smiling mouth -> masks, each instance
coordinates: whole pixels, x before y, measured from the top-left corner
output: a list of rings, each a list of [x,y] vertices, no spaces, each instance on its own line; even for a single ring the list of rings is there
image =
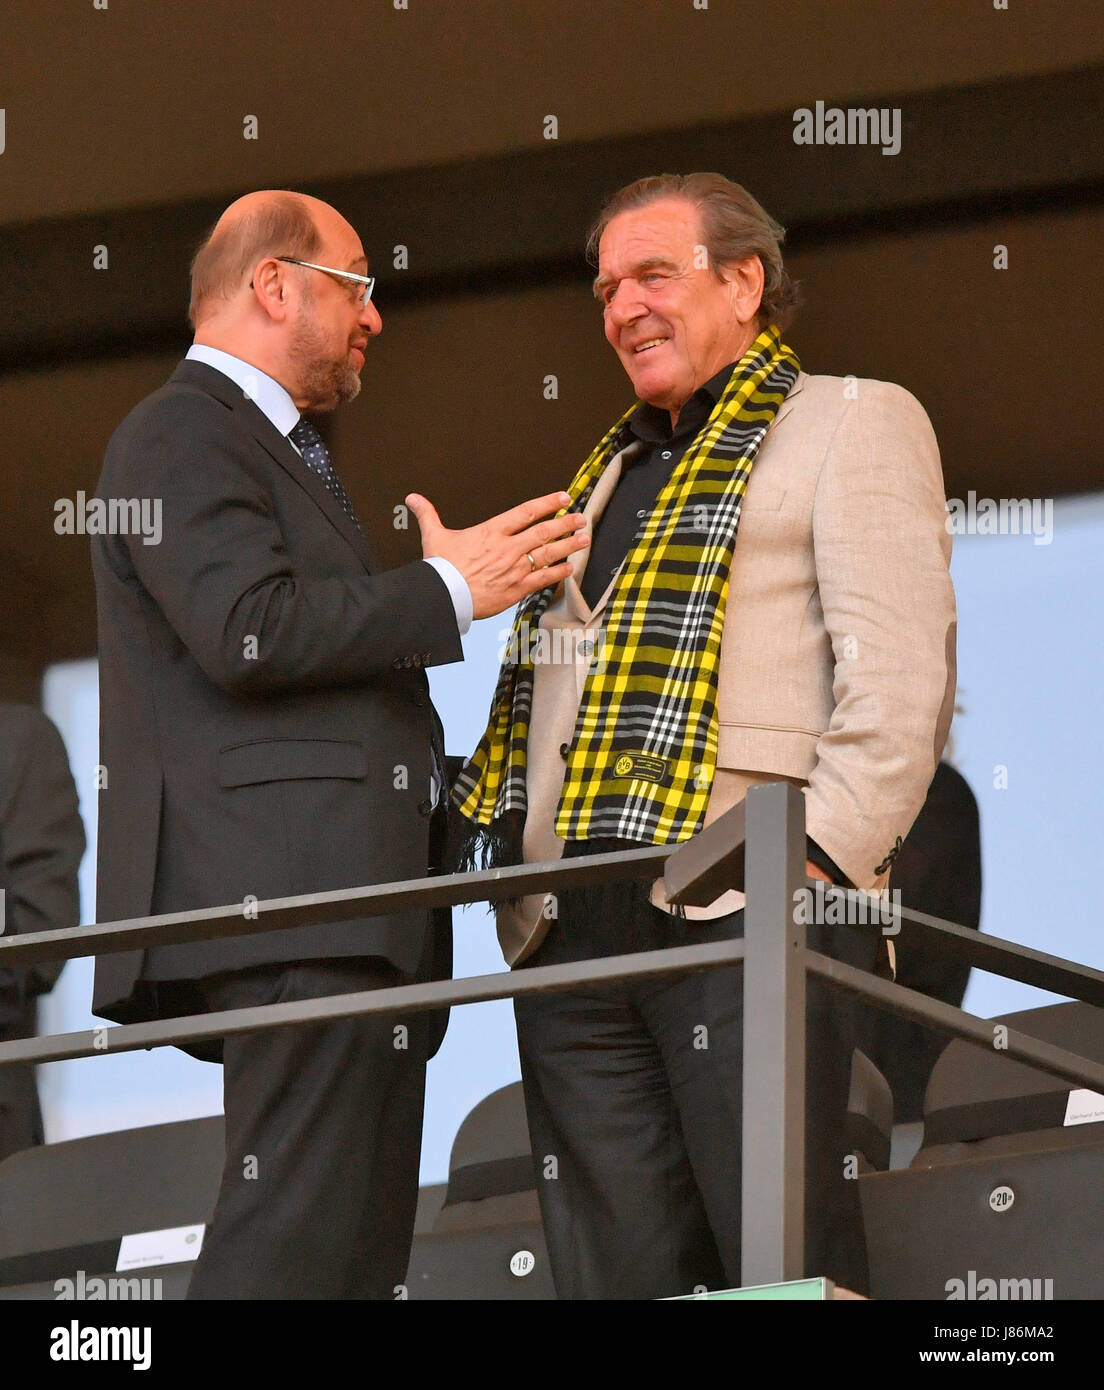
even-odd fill
[[[633,349],[634,355],[639,355],[654,349],[670,339],[663,337],[649,340],[639,345]]]

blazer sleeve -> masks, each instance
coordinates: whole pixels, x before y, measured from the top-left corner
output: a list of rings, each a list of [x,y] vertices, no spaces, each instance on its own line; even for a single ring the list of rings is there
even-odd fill
[[[819,474],[814,500],[813,539],[820,600],[834,658],[834,709],[827,729],[820,737],[806,795],[807,832],[859,889],[883,888],[891,863],[923,803],[947,737],[954,706],[956,613],[949,567],[951,545],[938,447],[925,411],[908,391],[887,382],[861,381],[857,400],[848,402]]]
[[[7,931],[31,933],[76,926],[80,919],[78,872],[86,842],[78,805],[78,797],[62,738],[48,717],[30,707],[17,706],[3,712],[0,722],[0,739],[4,747],[5,784],[0,790],[4,867],[7,877]],[[42,962],[27,969],[25,991],[27,998],[52,989],[65,962]]]
[[[268,489],[242,461],[246,440],[237,438],[221,403],[190,391],[161,400],[125,443],[123,459],[109,486],[127,496],[162,501],[161,541],[147,546],[141,534],[115,538],[123,550],[105,549],[117,567],[131,569],[204,672],[218,687],[237,695],[259,695],[362,683],[411,665],[428,666],[463,659],[455,612],[446,584],[431,566],[419,561],[383,573],[315,578],[297,573],[289,558]]]

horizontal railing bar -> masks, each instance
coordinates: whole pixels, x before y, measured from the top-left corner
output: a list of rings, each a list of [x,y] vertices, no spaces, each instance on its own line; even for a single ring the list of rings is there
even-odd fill
[[[561,892],[602,882],[618,882],[660,877],[664,864],[678,846],[652,846],[640,850],[579,857],[567,860],[431,877],[261,901],[247,907],[244,903],[0,938],[0,966],[12,966],[233,937],[372,916],[520,897],[535,893]]]
[[[996,1024],[991,1020],[979,1018],[938,1000],[810,950],[806,952],[808,970],[872,1004],[911,1021],[935,1026],[966,1041],[994,1051]],[[1104,1064],[1090,1060],[1019,1031],[1000,1025],[1004,1029],[999,1050],[1003,1056],[1034,1066],[1084,1087],[1104,1093]]]
[[[902,925],[901,932],[907,932],[910,945],[917,942],[926,954],[938,953],[941,958],[1099,1006],[1104,1007],[1104,973],[1100,970],[908,908],[902,904],[899,913]]]
[[[675,971],[705,969],[740,963],[744,954],[744,941],[736,938],[726,941],[671,948],[558,965],[527,968],[488,975],[389,988],[336,996],[109,1027],[48,1037],[28,1038],[0,1044],[0,1064],[53,1062],[200,1041],[295,1024],[324,1022],[361,1015],[410,1014],[446,1007],[663,975]]]
[[[879,922],[888,906],[896,919],[925,953],[937,953],[944,959],[1098,1005],[1104,1005],[1104,972],[989,935],[905,906],[891,894],[889,899],[806,880],[814,889],[819,913],[823,893],[845,894],[849,906],[853,903],[857,916],[847,915],[846,921]],[[724,888],[745,889],[746,803],[739,803],[681,846],[664,867],[664,886],[671,902],[699,906],[708,904]]]
[[[622,882],[660,877],[667,861],[694,845],[693,839],[682,846],[665,846],[383,884],[262,901],[248,907],[238,904],[0,938],[0,966],[13,966],[253,934],[417,909],[421,910],[567,890],[602,882]],[[902,906],[896,910],[914,941],[950,960],[1104,1008],[1104,972]],[[870,897],[870,920],[886,905],[876,897]],[[867,896],[851,889],[848,894],[860,905]],[[809,879],[806,884],[819,894],[825,887]]]
[[[744,941],[737,940],[629,954],[601,959],[406,986],[331,997],[95,1029],[49,1037],[31,1037],[0,1044],[0,1066],[10,1063],[43,1063],[196,1042],[270,1028],[364,1015],[418,1013],[440,1008],[661,975],[681,970],[706,969],[743,961]],[[993,1048],[993,1023],[809,949],[805,952],[808,970],[871,1003],[913,1021],[934,1026],[983,1047]],[[1009,1028],[1005,1055],[1104,1093],[1104,1066]]]

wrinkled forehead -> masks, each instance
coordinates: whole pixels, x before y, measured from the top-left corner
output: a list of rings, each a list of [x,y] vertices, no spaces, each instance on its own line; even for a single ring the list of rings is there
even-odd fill
[[[693,260],[695,249],[702,241],[701,217],[697,208],[683,199],[665,199],[637,208],[625,210],[612,218],[602,233],[599,245],[599,276],[604,279],[618,279],[631,274],[642,266],[665,262],[680,265]]]

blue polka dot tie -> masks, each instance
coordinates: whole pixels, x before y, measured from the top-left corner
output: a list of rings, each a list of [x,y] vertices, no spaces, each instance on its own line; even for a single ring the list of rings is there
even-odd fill
[[[323,480],[327,489],[349,520],[361,531],[360,524],[347,493],[334,468],[331,456],[314,424],[303,417],[287,436],[299,450],[308,466]]]

